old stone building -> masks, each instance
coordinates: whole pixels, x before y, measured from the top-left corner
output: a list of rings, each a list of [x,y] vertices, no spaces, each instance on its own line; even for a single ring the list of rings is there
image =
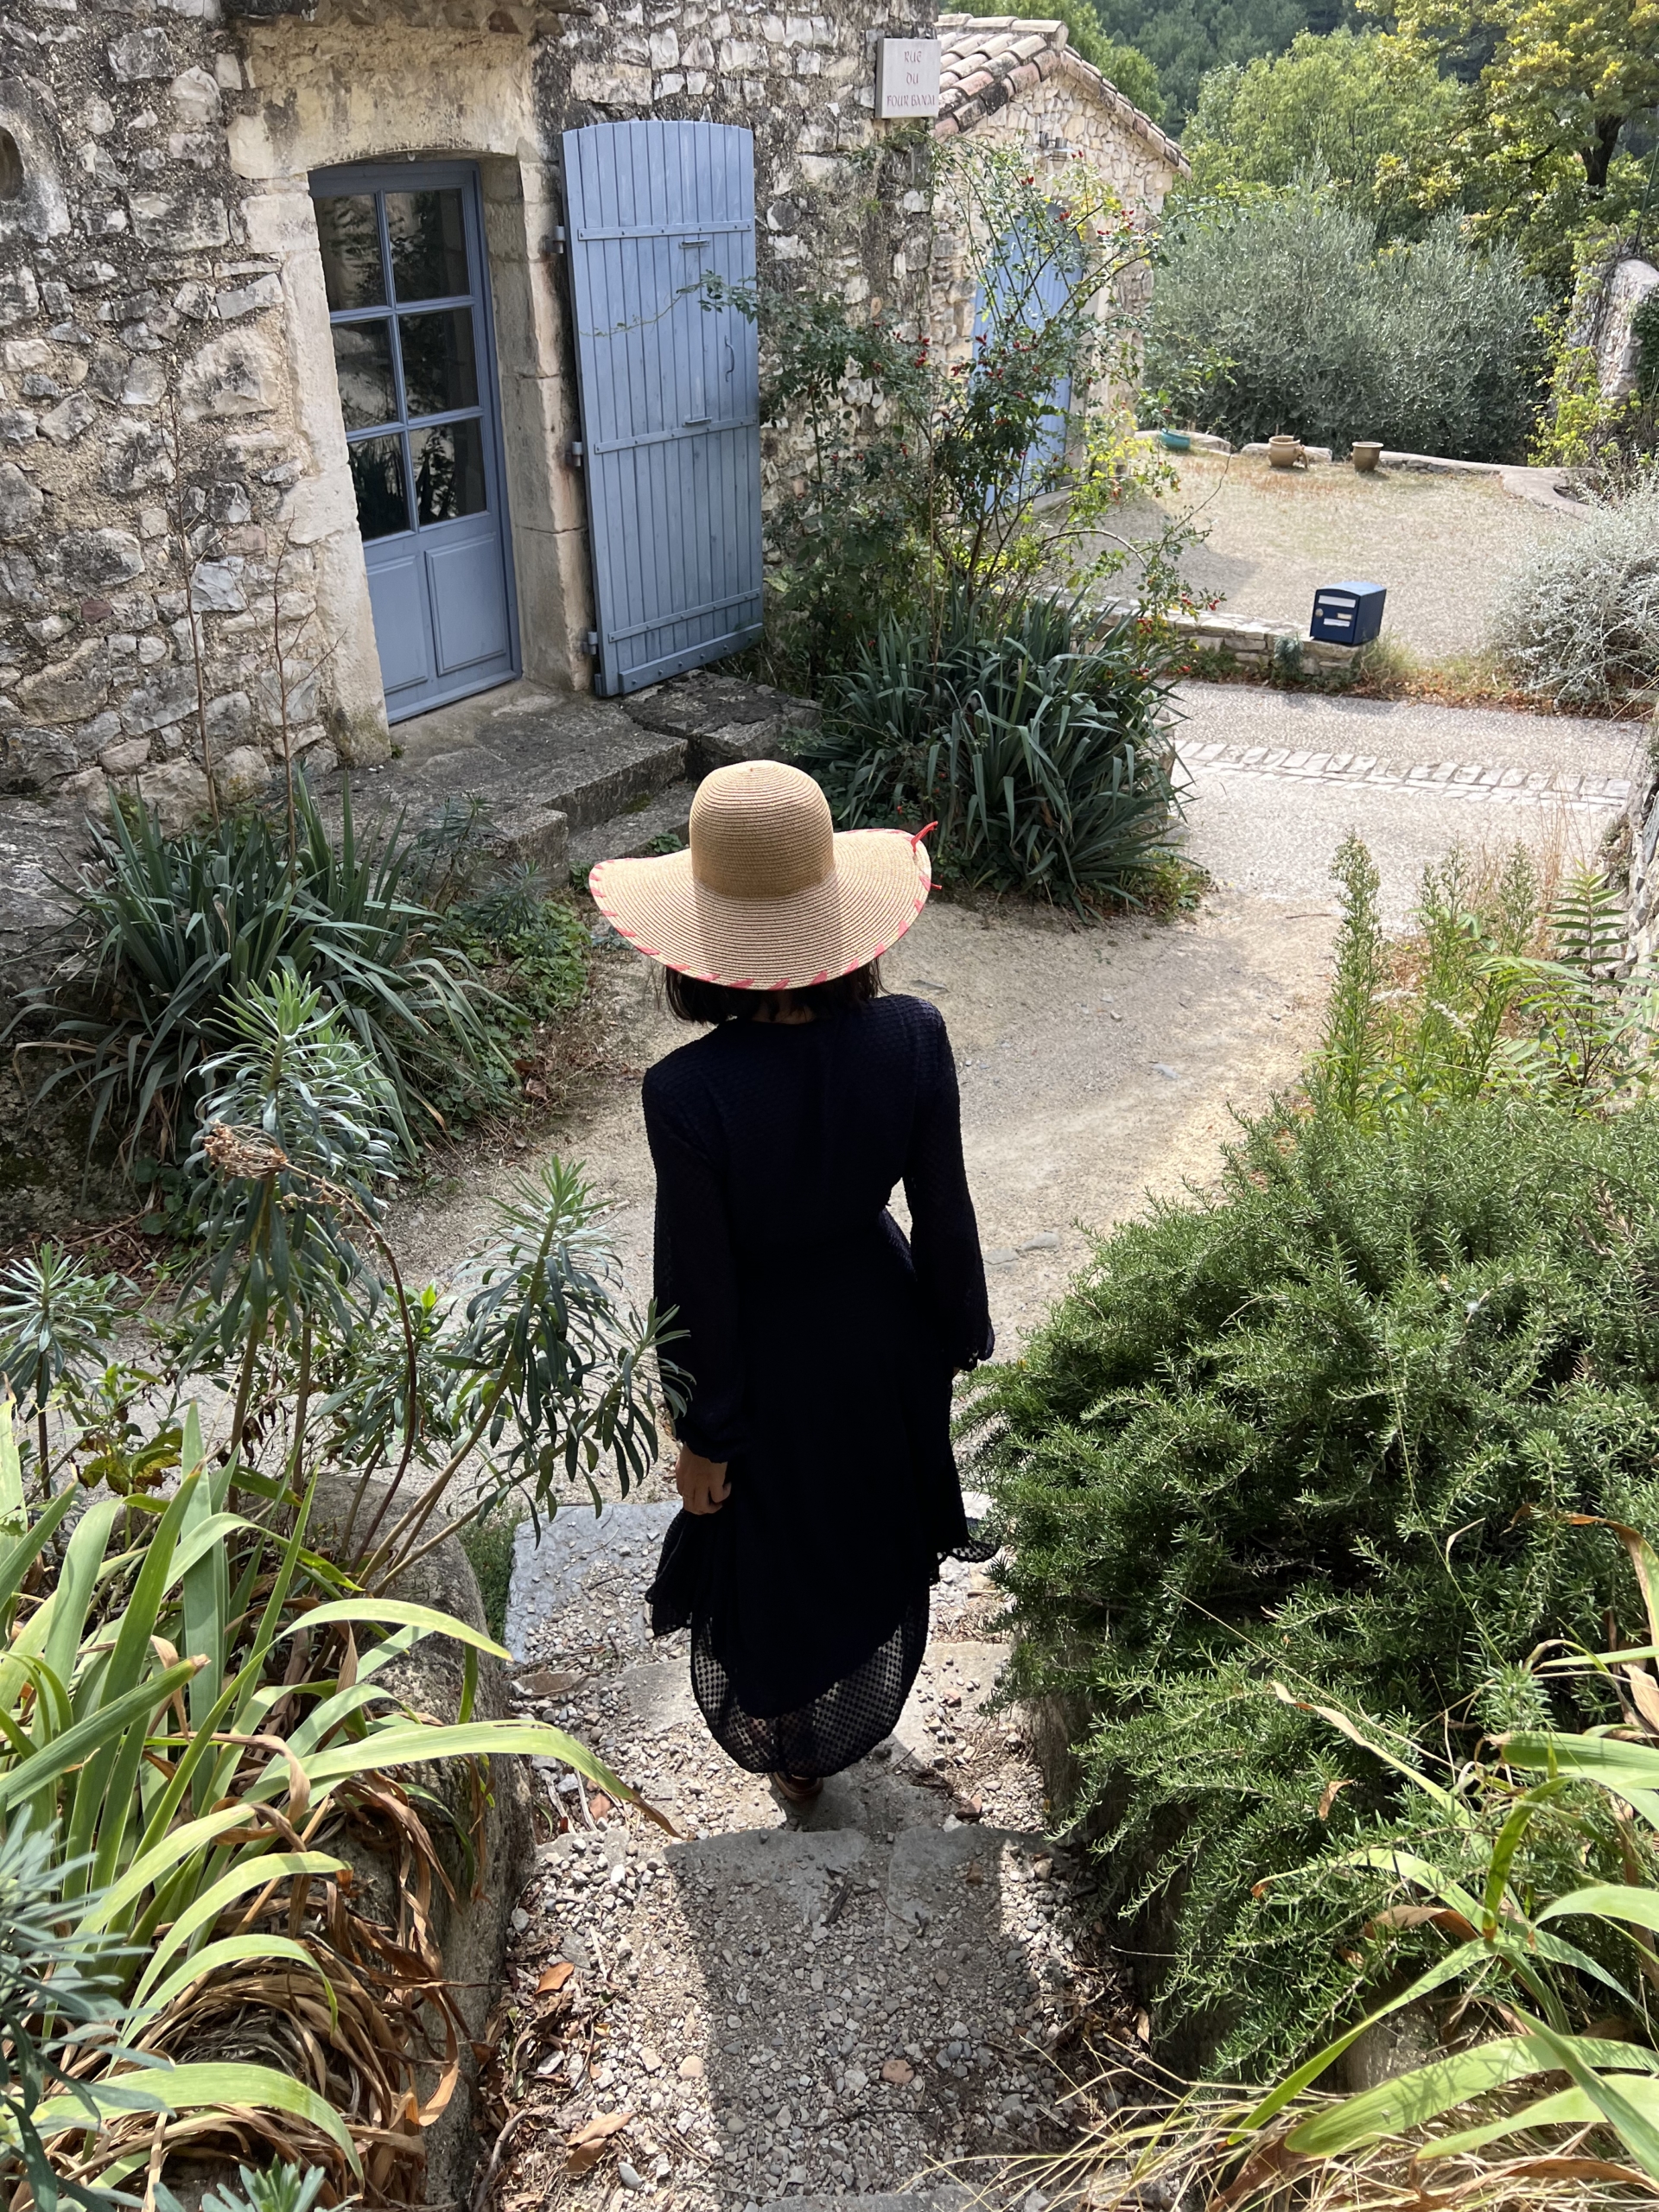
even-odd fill
[[[944,14],[937,22],[942,48],[939,112],[931,131],[938,145],[1011,149],[1039,175],[1058,177],[1071,164],[1080,162],[1113,189],[1127,208],[1145,219],[1156,217],[1178,176],[1190,173],[1180,147],[1070,47],[1066,26],[1058,20]],[[938,342],[963,347],[972,336],[978,304],[964,231],[973,216],[962,207],[938,206],[931,322]],[[1149,272],[1141,264],[1130,289],[1143,289]]]
[[[389,721],[520,674],[579,690],[594,680],[598,574],[619,654],[667,674],[723,623],[739,638],[759,617],[759,542],[722,550],[723,517],[752,504],[734,424],[753,443],[753,323],[729,301],[733,289],[804,281],[900,317],[922,314],[930,248],[917,125],[874,120],[874,41],[931,26],[879,0],[840,0],[825,14],[741,13],[688,0],[22,0],[0,22],[0,773],[5,790],[78,810],[111,782],[181,816],[207,799],[209,762],[221,798],[257,789],[285,746],[320,766],[385,759]],[[671,554],[683,573],[667,619],[639,599]],[[586,284],[588,304],[580,396],[572,301]],[[605,544],[588,543],[589,489]]]
[[[1128,205],[1156,214],[1178,175],[1190,173],[1180,147],[1070,47],[1066,26],[1058,20],[944,14],[938,21],[942,49],[939,111],[932,133],[941,142],[974,133],[976,143],[1011,145],[1029,155],[1042,167],[1079,157],[1112,185]]]

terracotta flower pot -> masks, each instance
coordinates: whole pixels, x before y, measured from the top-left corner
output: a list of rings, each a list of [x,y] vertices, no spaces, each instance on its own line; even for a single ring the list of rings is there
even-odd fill
[[[1354,442],[1350,451],[1353,468],[1359,473],[1372,473],[1377,468],[1383,448],[1381,441],[1364,440]]]
[[[1287,434],[1274,434],[1268,442],[1268,456],[1270,467],[1276,469],[1287,469],[1306,465],[1306,455],[1300,439]]]

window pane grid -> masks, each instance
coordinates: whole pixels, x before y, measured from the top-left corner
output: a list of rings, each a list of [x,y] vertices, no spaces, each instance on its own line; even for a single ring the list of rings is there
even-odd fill
[[[331,309],[330,324],[346,331],[378,322],[387,333],[384,353],[372,337],[346,349],[344,365],[353,381],[349,395],[342,379],[342,404],[361,529],[366,540],[488,512],[485,411],[475,355],[477,289],[474,251],[459,194],[380,189],[372,194],[380,267],[372,277],[380,297]],[[417,359],[422,398],[438,397],[448,385],[462,404],[411,414],[404,322],[447,314],[460,319],[448,334],[429,321]],[[329,263],[343,226],[332,218],[320,224],[331,299],[360,279]],[[349,420],[350,414],[389,396],[397,412],[378,424]],[[469,289],[419,291],[435,274],[468,278]],[[398,232],[395,238],[389,203],[398,200]]]
[[[441,427],[454,422],[480,419],[485,411],[481,407],[447,411],[429,416],[407,417],[407,427],[412,429]],[[396,434],[406,427],[404,423],[393,421],[383,424],[356,429],[347,434],[347,445],[359,442],[364,439]]]
[[[388,302],[384,301],[365,306],[330,311],[331,325],[383,318],[391,311],[400,311],[404,314],[422,314],[472,306],[476,302],[477,293],[470,292],[430,300]]]

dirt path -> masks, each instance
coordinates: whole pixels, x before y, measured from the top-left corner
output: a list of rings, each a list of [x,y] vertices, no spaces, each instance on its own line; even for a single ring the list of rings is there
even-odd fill
[[[505,2212],[563,2205],[613,2212],[637,2197],[676,2212],[939,2190],[945,2169],[995,2173],[1065,2136],[1072,2041],[1085,2014],[1131,2034],[1091,1911],[1087,1872],[1045,1841],[1042,1792],[1019,1716],[987,1707],[1003,1656],[995,1595],[982,1572],[952,1567],[936,1594],[933,1645],[896,1734],[800,1818],[714,1750],[690,1698],[683,1639],[650,1645],[641,1602],[672,1507],[661,1472],[626,1503],[560,1514],[538,1543],[521,1529],[510,1620],[524,1703],[588,1741],[674,1819],[672,1841],[627,1808],[597,1806],[568,1773],[546,1777],[556,1824],[518,1909],[503,2050],[502,2113],[522,2112],[493,2193]],[[1192,916],[1086,930],[1029,910],[933,903],[887,965],[891,986],[931,997],[946,1014],[960,1069],[964,1138],[1001,1351],[1013,1351],[1087,1253],[1086,1236],[1189,1183],[1208,1184],[1232,1124],[1293,1080],[1317,1033],[1335,912],[1327,871],[1335,843],[1353,823],[1378,853],[1390,912],[1403,915],[1422,863],[1455,842],[1593,842],[1617,810],[1626,728],[1384,709],[1200,685],[1186,695],[1191,849],[1218,880]],[[594,1083],[556,1142],[603,1190],[631,1283],[648,1287],[652,1181],[638,1103],[638,1072],[686,1034],[659,1011],[648,971],[615,944],[598,959],[597,988],[616,1071]],[[478,1236],[499,1167],[483,1162],[403,1216],[400,1237],[415,1268],[439,1274]]]

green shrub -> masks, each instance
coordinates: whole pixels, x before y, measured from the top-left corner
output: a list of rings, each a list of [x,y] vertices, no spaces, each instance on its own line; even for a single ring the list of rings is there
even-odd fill
[[[1203,79],[1196,109],[1181,137],[1198,190],[1227,190],[1248,183],[1284,188],[1315,167],[1321,168],[1350,207],[1381,223],[1391,232],[1422,229],[1426,218],[1414,199],[1427,168],[1443,157],[1445,136],[1459,101],[1456,82],[1440,74],[1431,57],[1398,38],[1371,27],[1357,33],[1344,24],[1325,35],[1300,29],[1287,52],[1213,68]]]
[[[792,462],[769,510],[768,649],[773,675],[813,693],[869,645],[880,615],[904,621],[948,591],[969,598],[1057,588],[1082,591],[1135,563],[1140,603],[1159,608],[1182,597],[1178,556],[1198,533],[1192,518],[1160,518],[1155,537],[1139,544],[1126,537],[1121,511],[1130,491],[1166,488],[1174,480],[1166,461],[1138,442],[1121,397],[1132,385],[1147,245],[1144,226],[1109,181],[1078,158],[1038,176],[1019,149],[956,140],[929,153],[935,205],[961,249],[960,280],[976,302],[971,345],[934,345],[903,322],[853,316],[839,295],[720,295],[760,319],[769,365],[763,409]]]
[[[1263,1693],[1271,1679],[1367,1714],[1457,1761],[1491,1728],[1578,1725],[1610,1717],[1592,1685],[1542,1681],[1514,1660],[1556,1636],[1601,1649],[1607,1616],[1626,1633],[1641,1619],[1628,1567],[1573,1514],[1653,1526],[1659,1503],[1659,1111],[1642,1104],[1605,1122],[1529,1099],[1465,1101],[1359,1128],[1332,1116],[1272,1119],[1246,1133],[1213,1196],[1165,1205],[1109,1236],[1020,1357],[972,1377],[965,1408],[1009,1531],[1020,1690],[1074,1700],[1084,1809],[1107,1818],[1104,1880],[1122,1910],[1160,1896],[1173,1921],[1160,2024],[1185,2022],[1248,2075],[1303,2056],[1353,1999],[1352,1927],[1366,1895],[1355,1878],[1283,1879],[1335,1848],[1410,1831],[1397,1775],[1308,1713]]]
[[[172,1163],[188,1148],[207,1059],[231,1040],[230,1010],[238,994],[288,971],[312,988],[381,1069],[391,1088],[391,1119],[404,1148],[413,1148],[415,1124],[434,1116],[429,1091],[454,1081],[456,1068],[499,1075],[505,1065],[480,1016],[490,997],[461,953],[439,944],[440,919],[425,895],[436,859],[432,842],[395,827],[359,841],[346,796],[340,839],[331,836],[302,781],[295,791],[299,836],[291,854],[279,823],[257,812],[228,817],[213,827],[164,836],[154,814],[142,810],[92,826],[94,861],[73,887],[62,957],[52,976],[26,995],[20,1020],[36,1032],[29,1046],[51,1065],[37,1098],[64,1084],[82,1085],[92,1099],[88,1146],[107,1124],[121,1130],[124,1153]]]
[[[581,916],[570,900],[545,896],[533,870],[524,868],[457,901],[445,912],[442,939],[497,985],[500,1002],[486,1014],[505,1041],[523,1035],[537,1024],[550,1021],[576,1005],[587,986],[591,942]]]
[[[1166,854],[1174,796],[1169,736],[1159,720],[1167,690],[1155,641],[1137,623],[1094,624],[1056,600],[969,602],[959,597],[947,604],[937,636],[925,615],[887,621],[852,670],[829,685],[821,740],[807,763],[824,784],[842,827],[920,827],[937,819],[936,869],[943,880],[1042,895],[1077,908],[1100,898],[1137,899],[1137,877]]]
[[[1317,1110],[1359,1122],[1487,1094],[1529,1093],[1574,1111],[1598,1112],[1646,1094],[1655,1079],[1655,976],[1649,963],[1626,976],[1624,902],[1606,880],[1587,870],[1570,874],[1546,911],[1535,864],[1527,848],[1517,845],[1497,870],[1478,868],[1457,849],[1426,869],[1412,938],[1391,944],[1384,939],[1376,899],[1380,880],[1365,846],[1351,832],[1335,855],[1342,910],[1324,1032],[1308,1071],[1308,1090]]]
[[[1243,443],[1287,430],[1344,451],[1356,438],[1374,437],[1402,449],[1491,460],[1522,459],[1529,438],[1541,365],[1541,293],[1506,244],[1480,253],[1466,242],[1455,216],[1435,222],[1418,243],[1378,250],[1372,220],[1306,176],[1287,188],[1229,202],[1193,203],[1168,219],[1148,332],[1144,380],[1171,416]]]
[[[1572,709],[1593,709],[1659,688],[1659,464],[1649,463],[1623,496],[1596,504],[1583,521],[1541,543],[1516,571],[1493,617],[1491,642],[1506,665],[1527,688]]]
[[[524,1515],[509,1503],[463,1526],[458,1539],[477,1578],[487,1628],[498,1642],[505,1639],[517,1529]]]

